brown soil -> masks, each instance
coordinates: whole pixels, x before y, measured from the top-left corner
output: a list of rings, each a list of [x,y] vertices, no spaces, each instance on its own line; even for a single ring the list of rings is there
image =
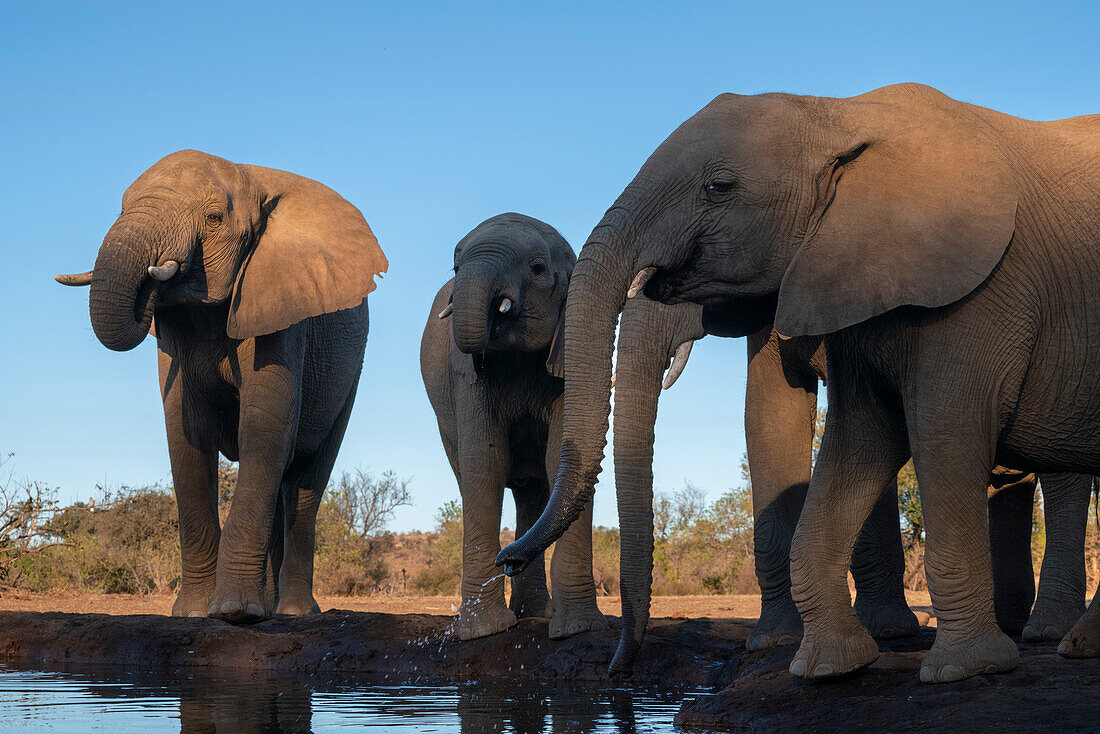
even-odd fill
[[[616,645],[620,622],[612,616],[612,628],[560,641],[548,640],[546,619],[527,619],[499,636],[463,643],[445,637],[455,599],[393,597],[320,600],[326,613],[302,618],[281,618],[250,626],[235,626],[214,620],[174,618],[148,613],[168,609],[171,598],[25,596],[0,600],[0,606],[24,611],[0,611],[0,662],[48,667],[112,664],[177,670],[201,666],[228,671],[275,671],[288,674],[363,675],[389,681],[506,676],[528,680],[623,685],[607,678],[606,669]],[[931,645],[935,631],[927,628],[916,638],[880,643],[881,658],[866,671],[830,683],[806,684],[786,673],[795,646],[746,654],[743,644],[758,608],[755,597],[664,597],[655,602],[655,616],[632,683],[710,688],[717,694],[687,697],[676,720],[681,726],[756,731],[982,731],[1024,727],[1030,731],[1100,731],[1100,660],[1065,660],[1056,655],[1056,644],[1021,645],[1022,663],[1013,673],[936,686],[919,684],[918,671],[923,652]],[[611,614],[617,612],[617,599],[603,598],[600,605]],[[29,611],[25,609],[65,609],[83,612]],[[332,606],[356,607],[357,611],[339,610]]]

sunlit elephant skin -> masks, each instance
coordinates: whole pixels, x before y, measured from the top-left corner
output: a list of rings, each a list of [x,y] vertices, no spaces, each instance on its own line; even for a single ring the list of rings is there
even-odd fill
[[[562,638],[607,625],[596,604],[592,570],[591,510],[586,510],[555,547],[550,571],[552,600],[548,594],[542,553],[513,583],[510,604],[505,604],[504,577],[493,564],[499,547],[500,518],[505,487],[511,488],[516,503],[517,535],[526,531],[544,509],[560,450],[562,393],[560,336],[566,292],[576,257],[566,241],[550,225],[519,214],[501,214],[482,223],[457,243],[454,255],[455,277],[438,292],[427,320],[421,344],[421,372],[437,421],[445,450],[458,482],[463,504],[463,551],[462,604],[453,634],[464,640],[492,635],[514,625],[518,617],[551,616],[550,637]]]
[[[104,239],[93,271],[85,276],[59,276],[61,282],[90,285],[90,312],[94,332],[105,346],[119,351],[135,348],[152,328],[157,338],[159,373],[180,530],[183,576],[173,615],[215,617],[237,622],[260,620],[273,613],[265,584],[269,548],[279,614],[302,614],[319,611],[312,593],[315,516],[345,430],[360,375],[368,329],[367,294],[374,290],[374,276],[386,270],[387,262],[361,213],[336,193],[315,181],[278,170],[238,164],[192,150],[168,155],[144,173],[124,193],[121,214]],[[219,453],[240,463],[236,491],[224,528],[218,528],[216,472]]]
[[[778,341],[769,325],[750,338],[745,415],[754,515],[754,560],[762,596],[762,614],[747,642],[751,650],[799,641],[803,626],[790,593],[789,560],[790,544],[808,483],[818,380],[824,376],[824,355],[817,340]],[[688,345],[705,334],[698,305],[665,306],[640,296],[626,301],[619,328],[615,380],[614,458],[621,541],[620,580],[624,628],[610,671],[629,675],[644,639],[651,599],[653,539],[653,432],[665,369],[672,365],[663,383],[668,388],[683,368]],[[856,607],[862,623],[879,639],[915,634],[919,623],[905,601],[903,584],[904,564],[894,482],[887,482],[880,502],[859,538],[851,566],[857,589]],[[586,429],[567,414],[564,418],[565,429],[580,435]],[[709,324],[714,333],[722,334],[721,324]]]
[[[816,680],[863,668],[877,657],[877,648],[853,612],[845,580],[851,549],[885,482],[912,456],[919,481],[926,524],[926,571],[938,623],[937,640],[922,664],[921,680],[941,683],[1015,668],[1020,657],[1015,644],[996,626],[988,535],[987,482],[996,462],[1028,470],[1100,473],[1100,392],[1083,376],[1100,373],[1100,242],[1100,117],[1034,123],[956,101],[922,85],[899,85],[844,99],[783,95],[720,95],[661,144],[590,236],[575,267],[567,310],[565,411],[600,411],[608,399],[615,323],[630,290],[667,303],[690,301],[708,307],[748,300],[772,299],[775,330],[786,336],[823,335],[829,368],[829,412],[824,440],[792,547],[792,591],[806,630],[791,673]],[[598,441],[565,433],[558,483],[583,488],[552,502],[519,549],[553,535],[582,510],[599,465]]]

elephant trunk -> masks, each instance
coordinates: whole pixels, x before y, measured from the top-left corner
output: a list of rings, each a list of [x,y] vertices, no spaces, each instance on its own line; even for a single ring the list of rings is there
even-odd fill
[[[454,341],[462,352],[472,354],[484,352],[488,346],[493,315],[496,311],[496,306],[493,302],[499,292],[497,270],[490,264],[473,261],[463,264],[456,276],[452,290],[453,326]]]
[[[151,245],[149,232],[120,220],[109,230],[99,251],[92,276],[89,300],[90,316],[94,332],[101,343],[111,350],[125,351],[135,348],[145,337],[151,326],[159,283],[148,275],[148,267],[158,264],[152,261],[155,250]]]
[[[510,574],[516,574],[563,534],[590,501],[601,467],[608,423],[615,328],[625,299],[634,259],[615,253],[623,239],[620,227],[608,220],[614,215],[609,213],[595,230],[582,250],[571,279],[566,309],[564,412],[561,457],[554,490],[545,510],[528,532],[500,554],[497,561]]]
[[[654,430],[663,373],[667,366],[672,328],[667,322],[669,310],[642,297],[628,302],[620,323],[618,357],[616,365],[614,455],[617,502],[621,538],[620,581],[622,604],[622,629],[619,644],[610,668],[612,674],[630,674],[645,635],[650,609],[654,545],[653,522],[653,475],[652,471]]]

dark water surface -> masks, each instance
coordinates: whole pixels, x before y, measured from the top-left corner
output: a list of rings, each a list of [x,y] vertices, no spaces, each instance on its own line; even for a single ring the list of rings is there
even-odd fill
[[[126,734],[133,732],[325,732],[350,730],[401,734],[416,732],[522,733],[674,732],[673,718],[685,696],[698,695],[698,690],[660,691],[642,688],[611,688],[496,679],[456,683],[380,684],[341,675],[325,678],[187,670],[156,672],[118,668],[90,668],[46,670],[0,665],[0,732],[56,732]]]

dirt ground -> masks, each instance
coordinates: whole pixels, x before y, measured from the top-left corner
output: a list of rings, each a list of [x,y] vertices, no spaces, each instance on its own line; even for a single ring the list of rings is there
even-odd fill
[[[865,671],[830,682],[811,684],[792,678],[786,671],[796,648],[791,645],[751,654],[743,647],[759,605],[753,596],[663,597],[656,600],[647,639],[631,680],[609,679],[606,671],[620,632],[617,599],[601,598],[611,628],[559,641],[549,640],[546,619],[525,619],[508,631],[480,640],[458,642],[447,637],[456,598],[322,598],[323,614],[237,626],[214,620],[167,618],[170,597],[26,596],[0,598],[0,614],[0,662],[38,667],[120,665],[180,671],[191,669],[312,676],[348,676],[393,683],[497,677],[552,683],[581,683],[590,687],[654,686],[713,691],[711,695],[686,694],[676,721],[683,727],[743,731],[855,732],[872,731],[1100,731],[1100,660],[1064,660],[1056,654],[1056,643],[1019,644],[1022,663],[1011,673],[934,686],[919,684],[919,665],[936,632],[926,626],[917,637],[880,643],[880,659]],[[927,597],[914,595],[913,607],[927,607]]]

